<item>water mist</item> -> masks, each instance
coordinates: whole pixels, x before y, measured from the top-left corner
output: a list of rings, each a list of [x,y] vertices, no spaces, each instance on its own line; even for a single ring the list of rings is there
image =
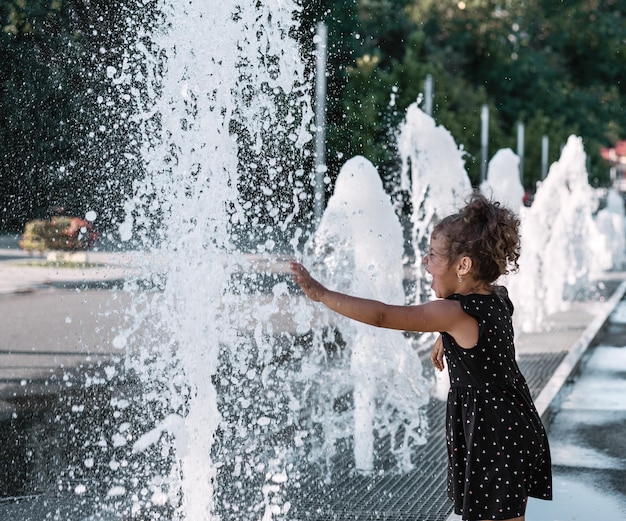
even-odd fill
[[[179,519],[211,520],[215,511],[222,457],[234,466],[228,469],[231,485],[255,488],[249,506],[220,504],[234,518],[238,509],[256,509],[270,516],[285,508],[275,487],[284,481],[284,458],[278,453],[275,461],[258,458],[251,447],[253,437],[279,427],[276,400],[267,368],[278,347],[267,316],[277,312],[279,306],[261,302],[251,287],[259,284],[254,275],[259,271],[250,252],[267,255],[277,249],[278,239],[299,234],[287,227],[298,213],[308,180],[301,166],[304,145],[309,139],[310,107],[300,50],[292,36],[298,4],[289,0],[271,8],[263,3],[215,3],[208,9],[205,2],[192,0],[184,5],[161,1],[152,16],[159,21],[137,42],[142,89],[138,88],[136,119],[142,131],[145,178],[135,183],[133,198],[126,204],[126,219],[119,228],[122,239],[137,241],[144,249],[142,277],[126,286],[134,294],[133,325],[116,339],[117,346],[133,354],[128,364],[141,381],[145,415],[132,443],[136,471],[119,486],[128,493],[135,514],[162,503]],[[246,445],[238,454],[219,455],[237,437]],[[133,479],[152,492],[132,495]],[[287,291],[284,281],[269,293],[278,298]],[[265,396],[254,404],[254,389]],[[219,398],[217,387],[225,390]]]

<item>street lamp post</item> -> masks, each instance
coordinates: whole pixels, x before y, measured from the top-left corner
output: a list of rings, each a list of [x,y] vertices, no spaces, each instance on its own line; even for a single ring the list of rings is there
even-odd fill
[[[487,104],[483,104],[481,110],[481,154],[480,177],[481,183],[485,181],[487,174],[488,152],[489,123],[489,108]]]
[[[316,40],[316,71],[315,94],[315,169],[314,192],[314,217],[315,227],[319,224],[323,213],[325,201],[325,186],[324,179],[326,175],[325,152],[325,128],[326,76],[327,42],[327,28],[324,22],[317,23]]]

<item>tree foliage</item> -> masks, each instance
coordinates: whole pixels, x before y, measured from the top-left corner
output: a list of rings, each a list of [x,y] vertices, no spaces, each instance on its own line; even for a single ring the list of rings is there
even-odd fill
[[[105,222],[113,220],[136,167],[123,154],[135,146],[129,139],[129,124],[109,76],[122,59],[126,43],[123,31],[124,4],[116,0],[67,1],[63,0],[12,0],[0,2],[0,17],[5,23],[0,32],[0,103],[3,119],[0,129],[0,183],[2,194],[0,205],[0,228],[19,231],[28,219],[46,217],[56,212],[84,215],[87,210],[95,210]]]
[[[507,146],[515,150],[517,122],[525,123],[525,184],[532,190],[541,173],[541,136],[550,138],[549,162],[557,160],[560,148],[570,134],[580,135],[584,141],[594,182],[607,182],[607,172],[597,150],[625,137],[626,117],[623,107],[626,71],[626,0],[464,0],[303,0],[300,37],[304,56],[312,56],[315,24],[323,20],[328,26],[327,164],[331,182],[347,159],[359,153],[373,161],[387,182],[397,174],[398,163],[394,137],[408,106],[420,97],[427,74],[434,76],[434,117],[437,123],[446,126],[467,153],[466,162],[471,178],[477,183],[480,170],[480,114],[483,103],[490,107],[490,153]],[[128,61],[128,20],[137,18],[137,10],[150,9],[150,2],[127,0],[0,0],[0,195],[0,230],[20,231],[28,219],[49,217],[50,208],[62,206],[79,215],[90,209],[106,214],[104,221],[114,224],[124,198],[141,168],[130,115],[132,107],[114,86],[116,72]]]
[[[343,66],[328,69],[334,82],[343,86],[343,91],[332,93],[341,99],[339,114],[329,110],[329,149],[339,158],[361,153],[373,160],[387,177],[394,164],[393,142],[389,140],[406,107],[419,97],[427,73],[435,79],[434,119],[448,129],[467,152],[468,171],[474,182],[478,182],[480,167],[480,111],[483,104],[490,106],[489,152],[506,147],[516,150],[516,132],[518,121],[525,125],[525,184],[532,189],[541,174],[541,141],[545,134],[550,142],[549,162],[558,159],[560,148],[571,133],[583,136],[589,160],[590,171],[594,182],[607,182],[606,168],[599,157],[598,148],[624,137],[626,118],[623,107],[626,47],[623,37],[626,31],[626,20],[622,15],[626,2],[618,0],[574,0],[556,3],[548,0],[507,1],[501,0],[441,0],[355,1],[349,22],[343,18],[346,4],[337,0],[325,2],[325,10],[317,10],[315,15],[326,20],[331,37],[337,39],[335,26],[341,26],[341,34],[346,35],[346,27],[352,27],[351,42],[359,35],[361,45],[341,54]],[[395,102],[393,111],[388,107],[391,95]]]

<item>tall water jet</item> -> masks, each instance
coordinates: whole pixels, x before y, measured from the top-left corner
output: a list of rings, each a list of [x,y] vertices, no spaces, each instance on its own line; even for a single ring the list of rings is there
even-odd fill
[[[340,400],[342,394],[349,392],[353,402],[352,408],[337,414],[329,406],[325,413],[326,447],[333,447],[338,437],[354,436],[354,465],[359,471],[371,472],[375,465],[375,436],[391,438],[391,450],[401,471],[413,468],[412,448],[426,441],[426,425],[423,407],[428,403],[430,385],[424,376],[420,359],[401,332],[382,329],[354,322],[339,316],[332,316],[347,352],[341,357],[350,361],[332,364],[332,371],[326,370],[326,386],[337,390],[329,404]],[[308,245],[312,265],[318,275],[330,286],[346,293],[403,305],[407,300],[404,289],[404,254],[403,233],[389,196],[384,190],[380,176],[372,164],[364,157],[354,157],[344,164],[337,179],[334,191],[315,234]],[[321,324],[331,321],[331,316],[325,316]]]
[[[141,128],[146,178],[135,183],[133,198],[126,203],[126,219],[119,227],[124,240],[136,240],[148,253],[141,258],[144,273],[126,289],[133,292],[135,305],[128,330],[119,334],[115,344],[132,354],[127,366],[141,379],[141,395],[134,397],[143,407],[143,416],[127,437],[132,443],[133,472],[120,478],[116,495],[126,499],[135,515],[146,515],[158,503],[175,519],[211,520],[215,509],[221,471],[225,471],[224,454],[238,436],[244,441],[239,451],[226,457],[232,487],[252,487],[250,501],[237,505],[224,498],[219,507],[231,519],[247,508],[263,512],[267,517],[289,508],[281,504],[279,486],[286,471],[283,456],[257,458],[259,439],[263,432],[280,428],[278,416],[288,408],[272,389],[271,361],[280,348],[269,317],[280,309],[274,301],[287,291],[284,282],[275,284],[268,304],[249,288],[259,284],[247,251],[274,252],[279,240],[298,239],[299,231],[288,227],[300,211],[308,179],[301,166],[311,114],[304,68],[293,34],[298,3],[288,0],[271,7],[265,2],[207,4],[199,0],[182,3],[160,1],[152,14],[160,22],[137,40],[142,72],[132,82],[141,80],[135,117]],[[253,391],[264,387],[264,398],[253,404]],[[150,493],[133,494],[138,482]],[[230,387],[243,385],[241,393],[228,393]],[[157,291],[143,291],[146,284]]]
[[[506,206],[515,212],[519,213],[523,203],[524,189],[519,178],[519,157],[510,149],[500,149],[489,161],[486,180],[481,184],[480,189],[485,196],[492,198],[497,201]]]
[[[598,211],[595,220],[599,231],[601,235],[598,239],[605,242],[606,247],[602,249],[608,254],[602,260],[602,269],[607,271],[615,269],[620,271],[624,267],[626,251],[626,224],[625,205],[623,197],[614,189],[608,189],[606,196],[606,202],[604,208]]]
[[[430,298],[430,291],[422,282],[426,279],[422,264],[422,254],[427,251],[431,231],[436,221],[460,208],[471,191],[471,184],[465,169],[462,148],[458,146],[448,130],[435,124],[434,120],[420,109],[417,103],[413,103],[407,110],[405,120],[401,126],[398,137],[398,149],[402,163],[401,188],[410,194],[412,209],[411,219],[413,226],[412,237],[415,260],[416,277],[419,282],[415,297],[417,304]]]
[[[511,278],[510,290],[518,311],[518,329],[529,332],[542,330],[549,326],[544,320],[552,313],[566,309],[569,302],[590,286],[590,281],[597,277],[601,270],[598,260],[603,254],[598,250],[596,240],[599,235],[593,217],[598,205],[597,195],[589,185],[586,167],[586,157],[581,138],[570,136],[559,160],[551,166],[547,177],[537,190],[533,204],[525,214],[522,224],[522,245],[519,274]]]
[[[400,127],[397,140],[398,151],[401,161],[401,176],[400,189],[409,194],[411,205],[411,244],[413,255],[413,270],[414,284],[412,302],[417,304],[432,299],[432,292],[423,263],[423,256],[428,250],[431,232],[437,221],[463,206],[465,198],[471,193],[472,187],[465,168],[463,147],[457,144],[449,131],[442,126],[436,124],[433,118],[421,110],[416,102],[408,107],[405,118]],[[440,399],[445,399],[449,386],[449,381],[447,371],[435,373],[435,385],[432,393]],[[431,334],[424,334],[419,337],[420,350],[427,349],[435,337]]]

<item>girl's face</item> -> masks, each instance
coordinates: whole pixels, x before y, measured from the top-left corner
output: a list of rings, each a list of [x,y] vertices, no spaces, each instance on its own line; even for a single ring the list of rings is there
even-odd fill
[[[447,250],[445,242],[441,236],[431,236],[429,250],[423,261],[426,270],[432,277],[432,288],[437,298],[444,298],[456,292],[458,284],[458,277],[454,265],[450,261],[447,255]]]

